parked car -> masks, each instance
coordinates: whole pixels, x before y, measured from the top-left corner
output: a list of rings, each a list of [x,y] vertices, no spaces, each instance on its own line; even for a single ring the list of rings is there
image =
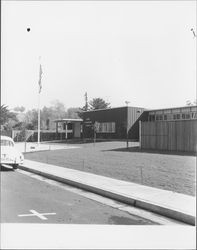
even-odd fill
[[[14,142],[13,139],[7,136],[1,136],[1,165],[4,164],[9,165],[13,167],[13,169],[17,169],[17,168],[19,164],[23,164],[24,160],[24,157],[22,153],[17,150]]]

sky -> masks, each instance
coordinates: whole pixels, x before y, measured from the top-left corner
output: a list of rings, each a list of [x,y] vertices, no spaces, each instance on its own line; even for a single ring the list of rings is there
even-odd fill
[[[84,95],[86,91],[89,99],[100,97],[111,103],[111,107],[121,107],[126,105],[124,101],[129,101],[129,106],[142,107],[152,109],[184,106],[187,100],[195,101],[196,97],[196,40],[190,28],[196,29],[196,1],[71,1],[2,1],[2,10],[1,79],[1,104],[6,104],[11,109],[17,106],[24,106],[27,110],[38,107],[38,91],[39,69],[40,62],[43,70],[42,89],[40,96],[40,107],[50,106],[55,99],[62,102],[66,108],[84,106]],[[31,32],[26,32],[29,27]]]

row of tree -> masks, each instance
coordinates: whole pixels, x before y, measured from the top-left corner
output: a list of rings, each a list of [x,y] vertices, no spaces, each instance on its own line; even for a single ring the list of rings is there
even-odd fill
[[[46,130],[55,129],[55,124],[53,121],[57,119],[70,118],[74,119],[83,117],[83,112],[85,111],[92,110],[109,108],[111,105],[101,98],[94,98],[88,102],[87,99],[84,107],[80,108],[81,107],[73,107],[66,109],[63,103],[62,103],[57,100],[53,101],[51,106],[47,107],[45,106],[40,110],[41,118],[41,129]],[[38,119],[38,110],[36,109],[25,111],[25,107],[21,106],[15,107],[11,112],[6,105],[1,105],[1,130],[9,130],[13,129],[18,130],[22,130],[26,129],[33,130],[37,129]]]

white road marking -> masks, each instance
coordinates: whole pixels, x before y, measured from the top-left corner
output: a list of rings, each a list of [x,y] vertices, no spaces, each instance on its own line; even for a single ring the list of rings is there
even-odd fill
[[[77,194],[100,203],[117,209],[121,211],[127,212],[132,215],[149,220],[150,221],[157,223],[161,225],[185,225],[184,223],[159,215],[142,209],[131,206],[125,204],[106,197],[89,192],[75,187],[70,186],[66,184],[53,180],[47,178],[36,174],[25,171],[18,169],[16,171],[22,174],[24,174],[30,177],[44,182],[63,189]],[[69,206],[72,204],[68,204]]]
[[[43,220],[49,220],[43,215],[54,215],[57,213],[38,213],[37,211],[33,210],[28,210],[32,213],[30,214],[22,214],[17,216],[22,217],[27,217],[36,216]]]

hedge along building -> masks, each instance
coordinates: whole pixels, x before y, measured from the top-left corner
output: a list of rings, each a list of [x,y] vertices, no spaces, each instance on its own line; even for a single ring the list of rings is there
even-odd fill
[[[135,140],[139,140],[139,120],[146,120],[147,115],[148,114],[144,113],[145,108],[135,107],[129,107],[125,106],[127,107],[122,107],[106,109],[101,109],[83,112],[83,138],[93,138],[96,131],[96,137],[100,139],[127,139],[127,138]]]

